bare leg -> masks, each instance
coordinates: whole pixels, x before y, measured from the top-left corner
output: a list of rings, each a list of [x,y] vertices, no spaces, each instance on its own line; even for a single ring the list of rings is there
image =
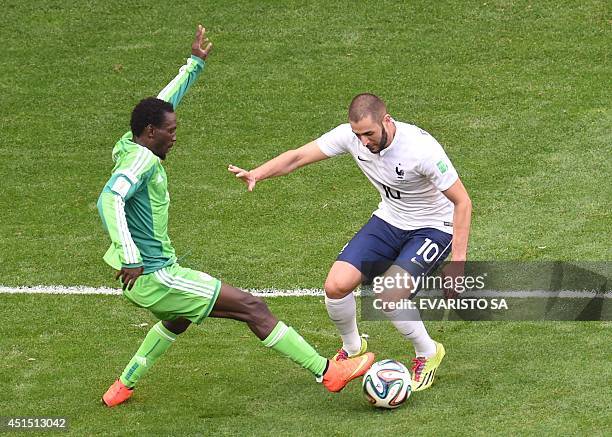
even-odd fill
[[[251,330],[260,340],[264,340],[272,331],[279,321],[270,311],[264,300],[227,284],[222,284],[219,296],[209,317],[220,318],[227,318],[245,322]]]
[[[261,340],[264,346],[271,348],[284,355],[303,367],[309,370],[316,376],[322,376],[327,366],[327,359],[318,354],[316,350],[310,345],[293,329],[277,319],[270,311],[264,300],[227,284],[222,284],[220,294],[209,317],[234,319],[245,322],[256,336]]]
[[[191,321],[187,319],[181,317],[173,320],[166,320],[162,321],[164,327],[173,333],[178,335],[184,332],[191,325]]]

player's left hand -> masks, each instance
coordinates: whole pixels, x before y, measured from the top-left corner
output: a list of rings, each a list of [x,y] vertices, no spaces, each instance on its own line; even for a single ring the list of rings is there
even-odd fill
[[[454,285],[458,283],[458,278],[462,278],[461,281],[463,281],[465,265],[465,262],[451,261],[442,268],[442,272],[445,284],[447,282],[446,278],[452,278],[452,282],[448,281]],[[445,288],[443,291],[445,299],[455,299],[460,297],[460,292],[456,291],[456,286],[451,288]]]
[[[192,52],[192,55],[196,56],[204,60],[206,60],[213,46],[212,44],[206,36],[206,29],[202,25],[198,25],[193,43],[191,48]]]

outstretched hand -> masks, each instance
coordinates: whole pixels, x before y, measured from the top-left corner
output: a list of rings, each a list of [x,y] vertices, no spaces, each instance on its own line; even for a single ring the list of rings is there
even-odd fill
[[[235,166],[230,164],[227,170],[234,174],[238,178],[242,179],[246,184],[249,192],[253,191],[257,181],[255,177],[248,171]]]
[[[212,44],[206,36],[206,29],[202,25],[198,25],[193,43],[191,48],[192,50],[192,54],[204,60],[206,60],[213,46]]]

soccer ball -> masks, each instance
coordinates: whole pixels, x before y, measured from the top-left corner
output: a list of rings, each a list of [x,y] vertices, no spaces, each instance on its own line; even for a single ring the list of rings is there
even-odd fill
[[[364,394],[366,398],[373,406],[382,408],[393,409],[398,407],[407,400],[410,395],[412,390],[411,383],[411,376],[409,370],[401,363],[394,360],[388,359],[374,363],[363,378],[362,385]]]

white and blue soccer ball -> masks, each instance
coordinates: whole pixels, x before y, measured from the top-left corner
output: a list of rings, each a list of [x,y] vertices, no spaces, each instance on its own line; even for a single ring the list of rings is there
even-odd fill
[[[373,364],[363,378],[362,385],[364,394],[369,403],[375,407],[391,409],[397,408],[407,400],[411,393],[412,389],[410,372],[402,363],[390,359],[386,359]]]

